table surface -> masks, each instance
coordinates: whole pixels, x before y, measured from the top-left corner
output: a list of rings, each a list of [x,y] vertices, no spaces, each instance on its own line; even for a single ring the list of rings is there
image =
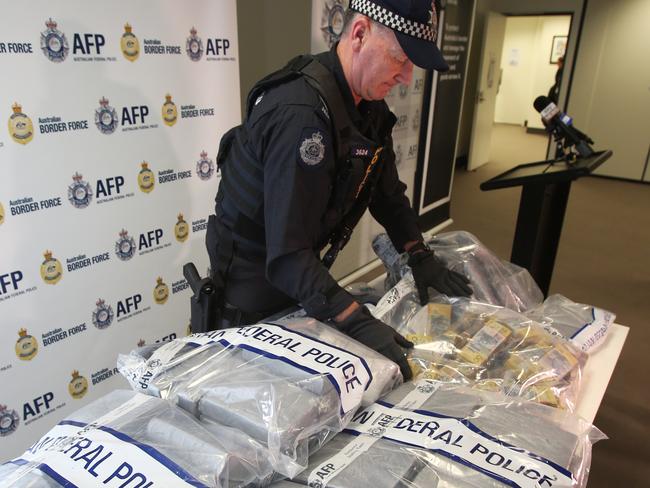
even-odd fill
[[[592,423],[599,408],[628,334],[630,328],[613,323],[604,342],[596,350],[591,352],[583,371],[583,379],[577,403],[577,413],[582,417]]]

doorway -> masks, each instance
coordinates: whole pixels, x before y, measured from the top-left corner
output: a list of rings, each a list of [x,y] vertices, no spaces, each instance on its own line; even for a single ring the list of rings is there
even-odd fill
[[[572,18],[572,14],[544,15],[504,15],[492,12],[488,16],[484,33],[479,72],[480,76],[472,129],[468,162],[468,170],[474,170],[488,162],[497,162],[507,169],[517,164],[546,159],[549,139],[545,131],[539,114],[532,105],[538,95],[552,95],[556,104],[561,95],[562,79],[567,75],[562,63],[568,41]]]

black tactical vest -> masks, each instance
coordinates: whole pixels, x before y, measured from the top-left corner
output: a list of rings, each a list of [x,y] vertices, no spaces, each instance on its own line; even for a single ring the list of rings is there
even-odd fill
[[[324,221],[325,228],[333,230],[319,244],[319,250],[335,238],[341,223],[346,215],[358,214],[354,226],[367,207],[381,171],[381,158],[377,157],[371,170],[366,174],[370,161],[383,141],[369,139],[360,133],[350,118],[333,74],[313,56],[305,55],[293,59],[283,68],[260,80],[250,92],[247,101],[246,118],[250,117],[256,102],[268,90],[302,76],[315,89],[327,106],[332,125],[333,140],[336,157],[336,176]],[[264,245],[264,211],[263,207],[264,171],[263,163],[247,150],[247,129],[243,124],[228,131],[221,139],[217,159],[217,163],[222,174],[222,179],[217,197],[217,207],[220,200],[226,198],[235,205],[239,214],[231,232],[250,241]],[[256,113],[256,118],[265,115]],[[272,105],[268,110],[276,108]]]

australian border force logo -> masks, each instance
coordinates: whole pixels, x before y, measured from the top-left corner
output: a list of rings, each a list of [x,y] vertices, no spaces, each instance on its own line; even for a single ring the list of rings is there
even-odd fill
[[[111,306],[104,301],[103,299],[99,299],[96,303],[97,308],[93,311],[92,316],[92,321],[95,326],[99,329],[105,329],[111,325],[114,317],[114,313]]]
[[[82,179],[82,175],[77,172],[73,176],[73,183],[68,186],[68,201],[75,207],[81,209],[88,207],[92,200],[93,194],[90,184]]]
[[[19,416],[15,410],[10,410],[4,405],[0,405],[0,437],[4,437],[9,435],[16,431],[18,427],[20,420]]]
[[[128,231],[123,229],[119,234],[119,238],[116,242],[115,247],[115,251],[118,258],[123,261],[127,261],[132,258],[136,251],[136,245],[135,241],[133,237],[128,235]]]
[[[191,35],[187,38],[186,43],[186,52],[189,57],[192,61],[198,62],[201,58],[204,50],[201,38],[197,36],[197,31],[194,26],[190,31]]]
[[[125,31],[122,35],[120,42],[122,52],[125,58],[133,63],[138,58],[140,50],[139,42],[137,37],[133,34],[132,30],[132,26],[127,22],[124,26]]]
[[[309,166],[315,166],[323,161],[325,154],[325,146],[323,142],[323,136],[320,131],[316,131],[309,138],[305,138],[302,142],[299,149],[301,160]]]
[[[149,170],[148,163],[144,160],[141,164],[141,169],[139,173],[137,178],[139,187],[142,192],[146,193],[150,193],[154,189],[155,183],[155,178],[154,174],[150,168]]]
[[[40,273],[42,278],[45,283],[53,285],[58,283],[62,277],[63,269],[61,264],[59,260],[54,257],[52,252],[47,249],[43,255],[45,259],[42,263],[40,269]]]
[[[88,389],[88,384],[87,379],[83,376],[75,369],[71,374],[72,378],[68,384],[68,390],[71,397],[75,399],[79,399],[83,397],[87,393]]]
[[[12,106],[12,114],[9,119],[8,126],[10,135],[15,142],[25,145],[33,139],[34,133],[33,124],[30,118],[22,112],[22,106],[16,102]]]
[[[50,61],[57,63],[63,62],[67,57],[69,50],[69,46],[65,34],[57,29],[57,23],[50,18],[45,24],[47,28],[45,31],[41,32],[40,44],[43,52]]]
[[[15,347],[15,351],[17,358],[24,361],[28,361],[32,359],[37,355],[38,351],[38,344],[37,340],[33,336],[29,335],[26,329],[22,328],[18,331],[19,338],[16,342]]]
[[[200,154],[200,158],[197,162],[196,167],[196,172],[200,179],[204,181],[209,180],[212,176],[214,172],[214,165],[213,161],[209,158],[206,151],[202,151]]]
[[[175,104],[172,100],[172,95],[166,93],[165,97],[165,101],[162,107],[162,114],[163,122],[167,125],[171,127],[177,122],[178,116],[177,108]]]
[[[104,134],[112,134],[116,129],[118,125],[118,116],[116,110],[109,105],[109,101],[103,96],[99,102],[100,107],[95,110],[95,123],[98,129]]]

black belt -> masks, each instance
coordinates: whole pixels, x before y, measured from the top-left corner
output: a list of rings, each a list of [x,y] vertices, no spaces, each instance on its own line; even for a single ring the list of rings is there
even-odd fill
[[[228,303],[225,303],[222,309],[221,318],[222,323],[220,325],[219,329],[243,326],[258,323],[268,315],[258,312],[246,312]]]

